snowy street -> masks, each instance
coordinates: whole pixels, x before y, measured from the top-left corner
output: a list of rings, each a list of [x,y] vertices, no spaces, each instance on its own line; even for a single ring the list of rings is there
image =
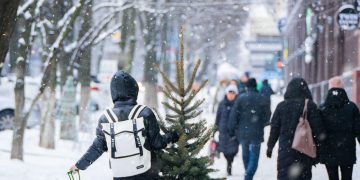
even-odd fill
[[[57,139],[56,150],[49,150],[38,147],[38,142],[39,132],[38,128],[26,130],[24,145],[25,157],[23,162],[15,160],[10,160],[10,155],[12,132],[8,130],[0,133],[0,142],[2,142],[0,148],[0,176],[0,180],[62,180],[68,178],[66,174],[70,166],[76,162],[87,149],[92,142],[94,134],[81,133],[79,139],[79,143]],[[265,156],[266,147],[266,143],[262,143],[258,170],[253,180],[275,180],[277,172],[276,169],[277,145],[274,149],[272,158],[270,159]],[[85,171],[81,171],[81,178],[85,180],[111,179],[111,172],[108,166],[108,154],[105,153]],[[244,170],[241,155],[241,148],[239,148],[239,152],[235,158],[233,165],[233,175],[228,177],[229,180],[243,180]],[[215,159],[215,163],[212,167],[218,171],[211,174],[211,177],[218,178],[226,178],[226,161],[222,154],[219,159]],[[326,172],[324,165],[319,164],[313,168],[313,180],[323,180],[328,178]],[[354,179],[360,178],[360,164],[355,164],[353,174]],[[274,110],[275,106],[282,98],[276,95],[273,99],[273,105],[272,109]],[[270,128],[266,126],[265,131],[265,142],[267,140]],[[100,114],[99,111],[91,117],[94,122]],[[214,118],[214,114],[207,116],[209,121],[212,122]],[[201,154],[207,154],[207,144]],[[357,155],[360,156],[360,149],[357,145]]]
[[[54,150],[48,150],[38,147],[38,130],[35,129],[26,131],[25,146],[25,156],[24,163],[16,160],[10,160],[10,149],[12,133],[10,131],[0,132],[0,141],[2,144],[0,147],[0,166],[3,168],[0,168],[0,180],[63,180],[68,178],[66,174],[69,168],[86,150],[89,144],[91,144],[92,137],[83,137],[87,140],[77,145],[72,142],[60,140],[57,141],[57,148]],[[270,160],[265,155],[266,147],[264,142],[262,145],[258,170],[253,180],[276,180],[276,167],[277,147],[274,151],[273,156]],[[108,154],[103,154],[96,162],[85,171],[81,171],[81,178],[86,180],[111,179],[111,172],[108,167]],[[233,166],[233,176],[228,177],[229,180],[242,180],[244,172],[241,156],[241,148],[238,154],[235,158]],[[221,155],[220,159],[216,159],[213,168],[220,170],[211,176],[217,178],[226,177],[226,159]],[[313,180],[321,180],[328,179],[324,165],[318,165],[313,168]],[[360,178],[360,164],[355,164],[353,174],[354,179]],[[360,155],[359,147],[357,147],[358,151],[356,155]],[[266,128],[266,135],[269,131],[269,128]]]

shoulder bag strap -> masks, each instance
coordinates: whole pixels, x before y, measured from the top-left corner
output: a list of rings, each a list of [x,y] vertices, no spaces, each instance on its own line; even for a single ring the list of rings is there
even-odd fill
[[[307,115],[308,107],[308,103],[309,99],[305,99],[303,112],[302,117],[307,120]]]

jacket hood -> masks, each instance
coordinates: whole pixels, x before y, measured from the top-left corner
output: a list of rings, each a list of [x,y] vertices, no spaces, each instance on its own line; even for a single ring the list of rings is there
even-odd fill
[[[288,85],[284,96],[285,99],[312,99],[312,96],[310,91],[306,82],[303,78],[295,78],[291,80]]]
[[[138,94],[139,88],[137,83],[135,79],[129,74],[123,71],[117,71],[119,72],[115,73],[111,80],[110,86],[111,92],[111,96],[114,103],[120,101],[127,101],[131,100],[136,101]]]
[[[268,80],[266,79],[262,81],[263,86],[268,85],[269,85]]]
[[[246,84],[246,86],[248,89],[255,88],[257,87],[257,83],[255,78],[250,78]]]
[[[335,107],[337,108],[342,107],[349,102],[349,100],[346,91],[342,88],[331,88],[328,92],[327,96],[325,100],[325,104],[323,104],[327,107]]]

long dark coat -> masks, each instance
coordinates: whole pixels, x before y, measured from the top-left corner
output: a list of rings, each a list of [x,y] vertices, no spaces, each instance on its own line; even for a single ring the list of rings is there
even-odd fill
[[[221,101],[218,108],[216,118],[216,123],[215,123],[219,132],[219,143],[218,150],[223,153],[227,155],[236,155],[238,151],[238,143],[236,139],[231,139],[227,128],[227,124],[229,121],[229,115],[234,104],[234,101],[231,101],[227,100],[226,95],[224,99],[224,100]]]
[[[350,165],[355,164],[356,160],[356,143],[355,139],[358,138],[360,141],[360,118],[359,111],[356,105],[348,99],[347,95],[344,89],[340,88],[334,88],[330,89],[326,98],[325,103],[321,105],[320,109],[321,115],[324,125],[326,132],[327,137],[324,145],[323,152],[320,157],[322,163],[332,165]]]
[[[291,148],[296,128],[304,107],[305,102],[305,98],[310,99],[308,105],[308,112],[307,116],[309,121],[316,144],[319,145],[324,135],[323,126],[320,118],[320,114],[315,103],[312,100],[311,94],[305,81],[300,78],[294,78],[289,84],[285,96],[285,100],[280,103],[277,107],[271,120],[271,130],[268,142],[268,149],[272,150],[278,140],[279,140],[278,161],[277,167],[278,171],[278,180],[309,180],[312,176],[311,169],[315,160]]]

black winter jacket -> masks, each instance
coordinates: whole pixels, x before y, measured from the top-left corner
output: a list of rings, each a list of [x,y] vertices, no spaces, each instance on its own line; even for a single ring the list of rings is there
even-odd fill
[[[231,139],[231,138],[228,131],[227,125],[229,121],[229,115],[234,104],[234,101],[231,101],[227,100],[226,95],[225,97],[220,103],[218,107],[216,118],[216,123],[217,129],[219,132],[219,145],[218,150],[223,153],[227,155],[236,155],[238,151],[238,143],[236,139]]]
[[[285,100],[278,104],[271,120],[271,130],[267,145],[269,150],[272,151],[277,141],[279,140],[278,158],[277,161],[278,179],[283,180],[293,179],[300,180],[307,180],[311,179],[311,168],[315,160],[293,149],[292,150],[292,145],[296,128],[300,117],[302,115],[305,102],[305,98],[309,98],[307,115],[310,126],[311,127],[315,142],[319,146],[321,141],[324,139],[325,135],[321,119],[320,118],[320,114],[315,103],[311,100],[312,97],[305,81],[300,78],[294,78],[289,84],[285,96]],[[292,173],[288,173],[295,167],[300,165],[302,167],[301,171],[297,177],[292,177]]]
[[[236,135],[240,144],[243,141],[248,141],[254,143],[259,143],[264,141],[264,127],[269,123],[271,113],[270,109],[270,105],[264,96],[254,89],[249,89],[247,92],[239,96],[236,100],[232,110],[231,111],[228,125],[229,135],[234,136]]]
[[[322,119],[326,130],[327,138],[324,145],[323,152],[320,157],[322,163],[332,165],[350,165],[355,164],[356,160],[356,143],[355,138],[360,139],[360,118],[359,111],[356,105],[348,99],[347,95],[344,89],[340,88],[334,88],[330,89],[326,98],[325,103],[321,105],[320,110]]]
[[[128,74],[122,71],[118,71],[113,77],[111,83],[111,92],[112,98],[114,102],[114,108],[112,109],[117,116],[119,120],[127,120],[129,114],[131,110],[137,103],[138,86],[135,80]],[[140,117],[144,117],[145,133],[146,139],[144,147],[152,152],[152,168],[148,172],[133,177],[121,178],[121,180],[128,179],[134,180],[137,179],[143,179],[143,177],[147,177],[147,179],[156,179],[157,173],[158,173],[153,163],[156,161],[154,151],[162,149],[166,147],[173,139],[171,134],[160,135],[160,130],[157,121],[156,117],[150,108],[145,108],[139,115]],[[103,154],[108,149],[105,138],[101,123],[107,123],[109,122],[103,114],[99,120],[98,125],[96,129],[96,137],[92,144],[87,151],[76,164],[76,167],[81,170],[85,170],[89,166]]]

